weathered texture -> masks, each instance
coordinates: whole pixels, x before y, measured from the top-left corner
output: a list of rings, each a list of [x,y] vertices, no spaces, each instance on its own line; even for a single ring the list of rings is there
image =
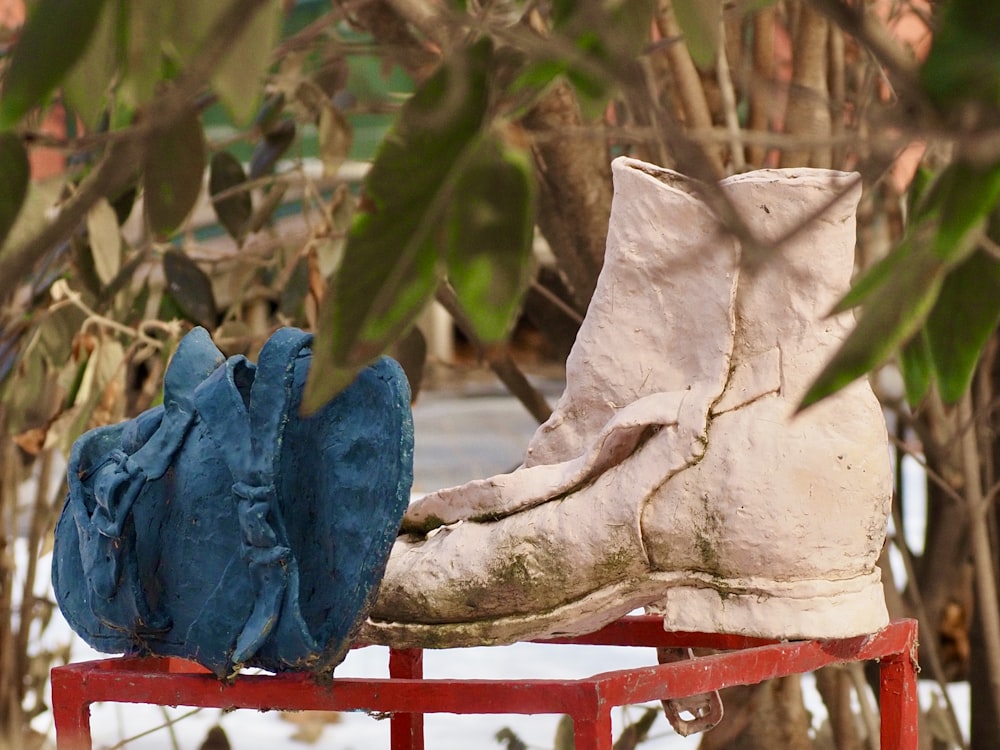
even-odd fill
[[[567,366],[567,388],[552,416],[532,437],[523,466],[512,473],[440,491],[410,506],[364,637],[398,646],[452,646],[510,641],[592,630],[638,607],[654,605],[668,628],[741,633],[769,637],[844,637],[872,632],[888,622],[876,562],[884,538],[891,484],[887,438],[878,403],[862,381],[798,416],[792,414],[805,389],[848,331],[850,319],[824,317],[850,281],[859,186],[845,173],[806,169],[753,172],[721,183],[743,220],[767,246],[821,212],[804,230],[741,265],[741,250],[680,175],[625,157],[614,162],[615,189],[604,269]]]
[[[183,338],[165,376],[164,404],[130,421],[89,431],[75,443],[69,465],[69,493],[56,529],[53,569],[53,591],[68,622],[87,643],[101,651],[179,656],[200,662],[223,678],[243,664],[279,671],[330,672],[344,657],[371,603],[411,490],[413,436],[407,382],[399,366],[386,357],[361,372],[350,387],[310,418],[298,414],[311,357],[310,336],[294,329],[280,329],[264,346],[257,366],[238,355],[225,360],[202,328]]]

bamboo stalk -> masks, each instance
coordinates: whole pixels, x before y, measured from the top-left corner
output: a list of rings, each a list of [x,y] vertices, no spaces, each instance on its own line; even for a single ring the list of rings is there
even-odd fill
[[[0,474],[0,742],[10,741],[12,737],[11,721],[13,703],[11,693],[17,681],[16,668],[13,652],[12,632],[13,606],[12,595],[14,571],[13,554],[9,547],[13,540],[13,527],[12,518],[17,500],[13,469],[14,443],[6,437],[6,421],[2,425],[4,438],[0,439],[0,466],[3,470]]]
[[[752,55],[753,65],[751,74],[749,128],[752,131],[767,132],[770,128],[770,120],[773,114],[774,100],[773,94],[774,80],[774,44],[775,6],[769,5],[756,13],[753,18],[753,48]],[[749,162],[756,167],[762,167],[768,152],[764,143],[752,143],[749,149]]]
[[[15,642],[15,658],[18,674],[23,675],[27,674],[29,665],[29,638],[32,625],[35,619],[36,598],[34,592],[42,541],[48,526],[53,449],[46,449],[42,454],[39,463],[38,475],[27,543],[27,563],[22,588],[19,619]],[[24,680],[17,683],[20,687],[18,694],[18,705],[24,702]]]
[[[712,128],[712,116],[700,77],[686,45],[678,42],[682,39],[682,32],[678,23],[670,0],[662,0],[656,18],[656,22],[661,34],[669,42],[666,46],[666,55],[685,117],[688,130],[695,131]],[[723,160],[720,148],[705,148],[705,153],[719,174],[723,174]]]
[[[740,173],[746,166],[746,162],[743,145],[740,136],[740,125],[737,110],[737,100],[727,53],[726,34],[726,26],[724,21],[720,21],[720,34],[717,52],[716,69],[717,80],[719,85],[726,128],[730,136],[729,144],[731,167],[731,171]]]
[[[794,69],[787,107],[785,125],[788,133],[830,138],[830,115],[827,88],[827,40],[829,29],[827,19],[808,6],[801,6],[794,40]],[[782,153],[782,166],[830,167],[830,146],[826,145],[807,150],[789,150]]]

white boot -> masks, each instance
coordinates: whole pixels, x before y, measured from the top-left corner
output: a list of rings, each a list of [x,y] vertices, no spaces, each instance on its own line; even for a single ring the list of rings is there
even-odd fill
[[[522,469],[435,493],[410,507],[363,638],[397,646],[445,647],[506,642],[592,630],[655,601],[670,628],[728,631],[773,637],[838,637],[875,631],[887,621],[875,560],[882,543],[891,487],[884,423],[874,395],[861,383],[790,421],[791,414],[806,385],[843,337],[845,320],[820,320],[850,280],[857,189],[850,190],[817,221],[751,270],[739,268],[739,246],[677,174],[624,157],[614,162],[615,191],[604,270],[567,366],[567,389],[552,417],[533,437]],[[847,185],[847,175],[817,169],[754,172],[722,183],[748,224],[764,239],[775,238],[828,205]]]

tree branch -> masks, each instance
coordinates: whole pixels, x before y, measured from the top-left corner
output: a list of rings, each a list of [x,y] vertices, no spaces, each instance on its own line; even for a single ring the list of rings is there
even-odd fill
[[[446,283],[441,283],[438,288],[436,298],[452,317],[458,327],[501,381],[539,423],[546,421],[552,413],[551,408],[544,397],[529,381],[511,357],[506,347],[486,346],[476,335],[452,288]]]
[[[0,300],[7,300],[45,252],[67,239],[84,219],[88,211],[101,197],[112,196],[125,188],[143,162],[150,141],[176,124],[177,120],[191,108],[195,97],[207,83],[212,73],[230,50],[234,40],[239,37],[261,7],[273,0],[243,0],[234,3],[219,17],[206,36],[208,40],[196,58],[190,63],[174,85],[158,98],[151,101],[140,115],[136,126],[123,131],[109,143],[107,152],[97,166],[81,183],[74,195],[64,203],[55,218],[38,234],[19,247],[9,248],[0,259]]]
[[[882,22],[868,10],[869,3],[860,3],[858,8],[849,5],[841,0],[807,0],[808,4],[827,17],[844,31],[855,38],[863,48],[867,49],[892,78],[897,89],[916,102],[924,103],[925,99],[918,79],[919,65],[915,58],[896,39],[892,37]]]

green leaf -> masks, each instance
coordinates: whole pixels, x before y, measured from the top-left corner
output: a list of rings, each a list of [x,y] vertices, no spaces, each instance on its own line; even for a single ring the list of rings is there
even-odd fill
[[[937,298],[945,273],[945,264],[926,250],[915,250],[907,261],[899,265],[897,273],[887,280],[879,293],[865,308],[854,329],[814,381],[799,407],[803,409],[834,393],[883,363],[919,330]]]
[[[1000,263],[980,250],[950,272],[942,286],[940,294],[926,324],[928,347],[941,396],[946,403],[956,403],[969,387],[982,349],[1000,321]]]
[[[118,33],[119,4],[116,0],[104,4],[92,38],[84,53],[66,76],[63,85],[63,91],[67,106],[77,114],[90,131],[96,130],[108,104],[108,93],[118,68]]]
[[[577,3],[573,0],[553,0],[551,7],[551,16],[553,27],[558,28],[572,17],[576,10]]]
[[[1000,199],[1000,161],[985,169],[963,162],[956,162],[948,166],[947,174],[941,176],[945,192],[941,209],[940,225],[933,246],[936,255],[952,264],[959,262],[970,254],[978,242],[978,231],[983,228]]]
[[[4,241],[13,226],[24,203],[28,188],[30,176],[30,166],[26,152],[19,136],[11,132],[1,132],[0,137],[0,193],[0,247],[3,247]]]
[[[30,110],[43,104],[83,53],[98,23],[104,0],[38,0],[24,26],[6,72],[0,103],[0,130],[11,129]]]
[[[126,62],[121,88],[122,98],[130,107],[137,109],[152,99],[163,72],[163,51],[165,32],[171,21],[174,4],[156,0],[127,0],[122,6],[126,24],[124,47]]]
[[[906,203],[907,211],[906,215],[908,221],[912,222],[918,214],[921,202],[926,196],[930,187],[933,183],[933,174],[931,170],[924,165],[919,165],[912,178],[907,192]]]
[[[915,409],[927,394],[933,378],[934,367],[927,344],[926,329],[916,335],[904,345],[900,353],[899,364],[904,383],[904,388],[908,404]]]
[[[722,0],[673,0],[673,6],[678,23],[683,33],[688,49],[695,64],[702,69],[707,69],[714,65],[720,39],[722,16]]]
[[[167,283],[167,291],[182,313],[187,319],[210,330],[214,329],[217,319],[217,309],[210,279],[185,253],[175,248],[170,248],[163,254],[163,268]]]
[[[116,277],[121,267],[121,236],[115,211],[108,201],[102,197],[88,212],[87,219],[88,240],[94,264],[94,269],[102,284],[106,286]]]
[[[259,8],[245,30],[235,41],[231,49],[212,75],[211,85],[230,114],[237,126],[245,126],[254,119],[262,98],[264,79],[270,64],[271,54],[279,37],[281,25],[281,4],[276,0],[271,1]],[[202,0],[194,0],[204,5],[212,5]]]
[[[210,31],[217,20],[235,0],[208,2],[201,0],[173,0],[174,11],[171,17],[169,26],[166,30],[166,39],[176,62],[182,67],[196,56],[207,39]]]
[[[942,4],[941,12],[935,14],[936,26],[930,51],[921,68],[921,81],[927,97],[945,113],[967,112],[966,102],[974,102],[994,108],[1000,102],[1000,65],[996,53],[1000,40],[1000,7],[995,3],[984,3],[977,0],[952,0]]]
[[[448,231],[446,260],[449,280],[478,337],[486,344],[505,340],[515,322],[523,295],[528,286],[534,222],[534,186],[531,165],[523,152],[505,148],[496,137],[484,138],[469,157],[457,181],[447,223]]]
[[[912,253],[912,242],[904,241],[883,258],[866,270],[854,283],[849,291],[837,304],[830,313],[837,314],[852,309],[867,300],[887,283],[894,276],[901,265],[909,261]]]
[[[216,215],[225,229],[241,245],[246,235],[253,210],[251,194],[246,190],[241,190],[222,198],[215,198],[221,193],[244,184],[247,178],[240,161],[228,152],[220,151],[214,154],[210,163],[209,190]]]
[[[271,0],[258,8],[244,31],[234,40],[226,55],[212,74],[211,86],[237,126],[246,126],[253,120],[260,104],[264,78],[270,63],[270,55],[279,36],[281,21],[281,4],[275,0]],[[183,69],[203,48],[214,25],[236,0],[228,2],[206,2],[202,0],[176,0],[173,21],[169,28],[168,37],[173,46],[176,61]]]
[[[489,40],[485,40],[456,53],[435,74],[428,78],[405,104],[394,127],[384,141],[365,182],[361,209],[349,234],[343,260],[325,296],[314,351],[315,359],[303,403],[306,411],[315,410],[351,382],[357,369],[374,359],[410,327],[434,293],[442,273],[438,250],[443,240],[443,224],[454,187],[468,153],[475,146],[486,115],[491,54]]]
[[[146,158],[143,184],[146,215],[151,231],[160,238],[170,235],[182,224],[194,206],[201,191],[205,165],[205,142],[203,129],[197,113],[192,110],[180,117],[174,126],[165,131],[151,143]]]

